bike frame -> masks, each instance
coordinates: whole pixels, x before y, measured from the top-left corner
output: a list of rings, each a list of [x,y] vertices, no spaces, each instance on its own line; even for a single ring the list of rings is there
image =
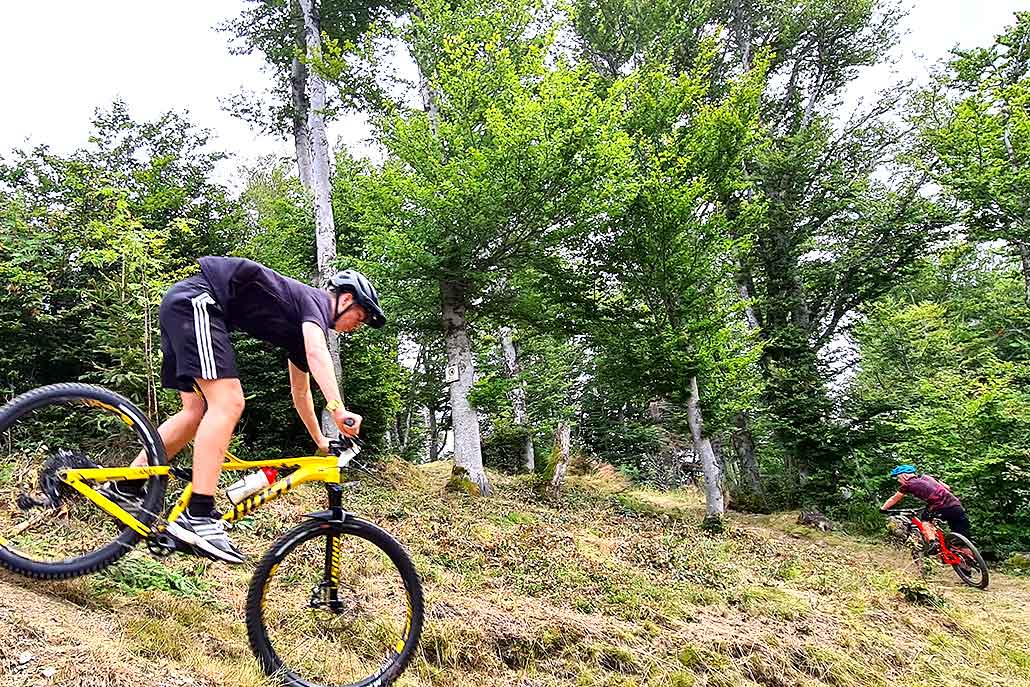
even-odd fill
[[[343,473],[357,452],[352,448],[343,450],[340,455],[310,456],[264,460],[242,460],[227,452],[222,471],[249,471],[265,467],[274,468],[296,468],[296,471],[250,496],[222,516],[224,521],[233,522],[246,516],[262,505],[278,498],[299,485],[312,482],[340,485]],[[63,473],[62,480],[94,504],[142,536],[149,537],[164,532],[166,522],[174,521],[186,508],[192,491],[192,483],[188,484],[165,519],[158,519],[149,527],[115,503],[95,490],[90,483],[168,476],[173,467],[166,465],[136,467],[69,469]]]
[[[924,541],[929,542],[935,537],[928,532],[928,527],[932,526],[936,532],[936,537],[939,547],[939,555],[942,562],[947,565],[958,565],[962,562],[961,558],[954,553],[947,547],[943,533],[941,528],[921,520],[913,514],[910,518],[910,523],[918,529]]]

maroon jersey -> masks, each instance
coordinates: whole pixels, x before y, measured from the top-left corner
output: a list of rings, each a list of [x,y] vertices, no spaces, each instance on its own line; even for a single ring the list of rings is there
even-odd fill
[[[936,512],[961,505],[959,499],[953,495],[947,487],[929,475],[921,475],[912,478],[900,485],[899,491],[904,494],[909,494],[925,502],[930,510]]]

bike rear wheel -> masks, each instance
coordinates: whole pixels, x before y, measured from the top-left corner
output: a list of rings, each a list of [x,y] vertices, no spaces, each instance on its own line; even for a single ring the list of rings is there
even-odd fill
[[[250,644],[264,671],[290,687],[318,687],[324,685],[345,685],[349,687],[384,686],[392,684],[408,665],[418,645],[423,621],[423,598],[420,580],[408,555],[394,538],[372,523],[348,516],[343,522],[312,519],[290,530],[274,543],[257,566],[248,592],[246,620]]]
[[[84,384],[58,384],[38,388],[19,396],[0,408],[0,565],[18,573],[40,579],[62,579],[93,573],[113,563],[137,543],[140,535],[76,491],[61,477],[66,469],[98,467],[126,467],[141,450],[151,466],[166,465],[165,449],[158,433],[143,413],[126,398],[103,388]],[[167,477],[153,477],[147,481],[139,519],[145,526],[152,522],[162,506]]]
[[[959,578],[967,585],[975,588],[986,589],[989,583],[989,573],[986,563],[977,548],[965,537],[957,533],[949,533],[946,538],[946,543],[949,549],[962,559],[962,563],[952,566]]]

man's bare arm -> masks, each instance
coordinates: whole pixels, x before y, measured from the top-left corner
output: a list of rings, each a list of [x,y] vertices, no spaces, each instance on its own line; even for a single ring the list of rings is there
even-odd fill
[[[881,506],[881,510],[885,510],[891,508],[904,499],[904,495],[902,492],[898,491],[891,497]]]
[[[311,391],[309,375],[295,366],[292,362],[288,362],[288,368],[292,398],[294,406],[299,416],[313,440],[320,449],[327,450],[328,442],[323,434],[315,412]]]
[[[334,421],[342,433],[351,436],[357,436],[362,420],[361,416],[347,411],[342,406],[342,398],[323,330],[312,322],[304,322],[302,327],[309,370],[325,397],[328,405],[337,400],[341,405],[332,411]],[[347,424],[348,419],[352,424]]]

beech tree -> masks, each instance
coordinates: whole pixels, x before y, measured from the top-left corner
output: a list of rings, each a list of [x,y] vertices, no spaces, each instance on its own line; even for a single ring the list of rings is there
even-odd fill
[[[841,440],[842,429],[833,416],[828,387],[833,374],[825,351],[847,333],[860,307],[900,283],[949,217],[920,193],[929,177],[914,164],[913,129],[895,124],[908,91],[903,83],[845,116],[837,112],[841,94],[864,66],[879,63],[896,42],[901,10],[892,0],[849,0],[845,2],[748,0],[656,3],[639,12],[622,0],[583,0],[577,25],[584,55],[603,72],[615,74],[650,61],[666,61],[676,69],[706,68],[712,76],[709,97],[716,101],[763,58],[769,63],[759,111],[769,139],[739,161],[746,183],[719,190],[730,237],[742,239],[734,280],[750,326],[762,342],[763,401],[784,464],[769,466],[782,475],[796,500],[822,500],[834,494],[833,476],[846,449]],[[736,420],[742,463],[752,463],[745,453],[752,444],[748,414]],[[713,36],[719,48],[713,53],[702,48]],[[892,172],[885,178],[875,174],[885,168]],[[608,21],[587,21],[588,17],[607,17]]]
[[[675,74],[667,65],[648,66],[613,84],[612,96],[622,101],[627,112],[624,126],[631,137],[637,167],[632,194],[625,209],[609,224],[609,233],[596,236],[596,274],[607,285],[597,307],[604,323],[598,330],[599,347],[619,349],[625,365],[637,371],[635,386],[653,399],[664,399],[686,410],[686,420],[693,447],[704,468],[709,516],[718,518],[724,510],[719,469],[703,419],[703,407],[717,408],[720,375],[741,365],[736,358],[750,355],[747,346],[734,350],[736,342],[747,340],[742,324],[733,325],[730,279],[735,242],[728,236],[724,211],[718,203],[718,190],[740,182],[740,159],[762,138],[752,136],[763,76],[759,70],[740,80],[716,106],[709,104],[709,76],[703,71]],[[709,386],[707,398],[698,389]]]
[[[262,132],[293,137],[300,178],[304,186],[310,188],[312,180],[309,162],[313,159],[309,117],[312,108],[310,74],[329,58],[324,50],[328,45],[333,67],[332,92],[337,96],[333,111],[338,107],[361,109],[377,99],[376,85],[371,73],[360,60],[347,61],[343,58],[354,54],[361,39],[376,21],[385,20],[405,10],[406,2],[345,3],[336,0],[282,0],[247,0],[247,6],[239,16],[222,24],[219,29],[231,36],[230,52],[237,54],[261,53],[274,83],[270,92],[262,93],[246,90],[227,99],[227,105],[232,112]],[[315,109],[327,114],[325,104]],[[314,29],[314,35],[309,39],[308,26]]]
[[[991,46],[969,50],[956,50],[945,71],[934,86],[921,95],[917,122],[933,154],[930,160],[934,177],[959,204],[962,218],[976,239],[1003,239],[1020,260],[1024,281],[1024,303],[1030,308],[1030,12],[1017,13],[1017,22],[997,37]]]
[[[535,468],[535,453],[526,402],[526,388],[524,382],[519,378],[520,368],[512,328],[506,326],[500,328],[499,336],[502,353],[503,365],[506,375],[513,383],[508,395],[512,404],[513,418],[515,425],[525,430],[525,438],[523,444],[521,468],[528,472],[533,472]]]
[[[426,81],[426,111],[401,107],[379,119],[381,141],[391,156],[380,178],[399,201],[375,221],[379,256],[370,248],[370,260],[379,259],[391,273],[391,281],[424,293],[436,293],[450,370],[450,407],[454,433],[455,471],[485,493],[490,489],[482,464],[479,421],[467,398],[475,375],[470,337],[479,308],[504,309],[508,281],[502,278],[543,260],[561,245],[574,245],[613,201],[618,170],[628,162],[626,137],[617,130],[618,112],[599,99],[588,72],[548,58],[554,35],[538,29],[548,21],[519,0],[499,0],[488,4],[428,2],[418,4],[405,39]]]
[[[316,264],[311,280],[320,287],[337,269],[337,245],[339,240],[333,216],[330,156],[325,121],[330,113],[323,70],[328,61],[334,66],[337,87],[344,105],[354,107],[368,101],[375,88],[370,76],[343,68],[349,64],[342,56],[366,32],[375,19],[387,15],[394,4],[372,3],[360,6],[329,0],[252,0],[252,5],[238,18],[221,27],[235,37],[234,52],[244,54],[259,51],[265,56],[276,85],[271,105],[254,95],[240,95],[231,101],[232,111],[263,130],[283,134],[288,128],[293,136],[300,179],[314,200]],[[339,338],[333,330],[327,337],[337,379],[343,379]],[[339,430],[324,411],[321,424],[327,436],[336,436]],[[332,60],[325,59],[332,52]]]

